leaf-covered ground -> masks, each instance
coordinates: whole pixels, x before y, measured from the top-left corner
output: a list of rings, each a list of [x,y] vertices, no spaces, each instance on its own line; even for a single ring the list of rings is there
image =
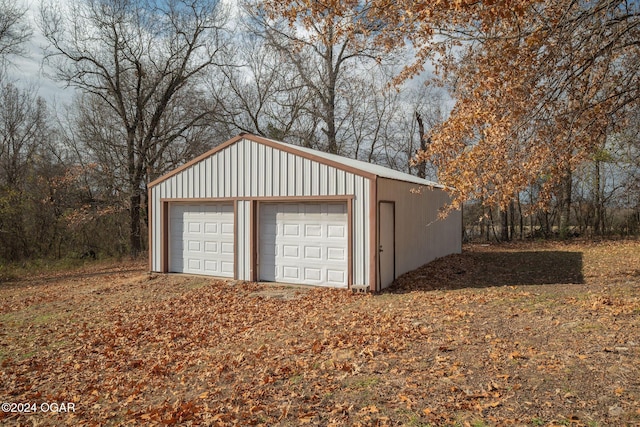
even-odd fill
[[[224,282],[202,277],[148,275],[143,264],[108,265],[99,263],[78,270],[0,284],[0,402],[36,403],[36,413],[0,412],[0,425],[262,425],[435,426],[542,425],[609,426],[640,425],[640,242],[609,242],[584,244],[525,244],[509,246],[467,246],[462,254],[444,258],[398,279],[393,289],[380,295],[355,295],[345,291]],[[66,412],[42,412],[42,403],[64,403]]]

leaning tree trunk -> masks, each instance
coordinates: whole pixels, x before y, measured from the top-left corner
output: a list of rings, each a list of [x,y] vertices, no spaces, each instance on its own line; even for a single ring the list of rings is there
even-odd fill
[[[424,123],[420,114],[417,110],[415,113],[416,120],[418,124],[419,139],[420,145],[419,151],[425,151],[427,147],[430,142],[429,138],[426,137]],[[417,166],[417,175],[419,178],[426,179],[426,161],[421,161]]]

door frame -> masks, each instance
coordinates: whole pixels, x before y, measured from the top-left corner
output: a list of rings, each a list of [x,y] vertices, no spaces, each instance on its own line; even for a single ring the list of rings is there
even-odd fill
[[[378,237],[377,242],[378,244],[376,250],[378,260],[377,273],[378,278],[377,283],[378,291],[383,289],[382,281],[383,277],[382,272],[382,258],[381,254],[383,218],[382,213],[382,204],[386,204],[391,206],[391,217],[392,247],[391,249],[393,253],[392,259],[393,267],[392,280],[395,280],[396,276],[396,222],[395,220],[396,216],[395,201],[381,200],[378,203],[377,216],[378,214]]]

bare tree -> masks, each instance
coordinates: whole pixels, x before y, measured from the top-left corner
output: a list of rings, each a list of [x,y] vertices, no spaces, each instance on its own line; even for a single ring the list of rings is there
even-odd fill
[[[35,95],[34,91],[28,89],[22,90],[11,84],[7,84],[0,88],[0,248],[0,257],[15,260],[29,254],[28,234],[25,230],[25,215],[24,202],[26,197],[26,184],[31,175],[35,154],[39,147],[43,146],[47,135],[46,126],[47,107],[43,100]]]
[[[427,82],[424,82],[417,91],[413,93],[416,124],[418,125],[417,140],[418,138],[417,147],[414,148],[413,143],[411,145],[411,157],[426,150],[431,141],[431,132],[439,125],[443,123],[445,116],[445,99],[442,92],[438,90]],[[424,178],[436,179],[437,172],[434,165],[427,160],[416,163],[415,167],[417,176]]]
[[[304,118],[312,95],[297,76],[296,71],[292,64],[282,60],[280,53],[268,47],[264,38],[246,32],[237,34],[231,42],[234,46],[233,55],[218,75],[212,76],[210,84],[212,94],[220,108],[220,118],[231,130],[252,133],[280,140],[294,140],[298,143],[308,135],[303,129]]]
[[[369,34],[374,30],[374,24],[369,22],[365,11],[356,11],[345,17],[329,11],[317,20],[303,14],[293,14],[288,22],[282,19],[272,18],[269,14],[278,7],[271,1],[266,1],[251,9],[254,16],[255,34],[264,37],[270,47],[278,52],[282,60],[294,66],[296,73],[296,82],[301,81],[313,97],[313,102],[309,105],[308,112],[316,117],[322,125],[320,131],[325,141],[319,148],[331,153],[340,153],[344,150],[338,137],[345,124],[345,114],[349,111],[344,99],[348,96],[348,88],[345,82],[350,74],[358,74],[359,68],[366,64],[370,66],[379,63],[384,51],[373,44]],[[364,30],[357,34],[347,35],[344,29],[356,23]],[[298,24],[304,19],[306,30]]]
[[[205,122],[213,113],[213,107],[193,96],[202,90],[198,85],[203,74],[216,65],[223,48],[225,13],[218,0],[171,0],[160,2],[148,0],[82,0],[66,7],[52,3],[46,4],[41,8],[41,26],[49,45],[45,53],[45,62],[55,69],[54,78],[76,88],[91,96],[95,106],[114,118],[110,123],[118,128],[108,131],[107,139],[119,138],[110,142],[113,149],[118,151],[113,160],[126,172],[126,193],[129,199],[130,223],[130,249],[132,257],[138,255],[142,248],[141,217],[142,200],[145,194],[145,180],[157,178],[169,149],[189,132]],[[188,95],[189,103],[184,102]]]
[[[29,40],[32,34],[32,30],[27,22],[25,18],[27,8],[22,8],[13,1],[9,0],[0,0],[0,64],[4,66],[9,57],[13,55],[20,55],[24,53],[24,43]]]
[[[43,138],[44,126],[46,114],[46,105],[42,99],[36,96],[32,90],[22,90],[11,84],[7,84],[0,89],[0,184],[13,188],[17,188],[20,182],[25,178],[27,169],[36,149]]]

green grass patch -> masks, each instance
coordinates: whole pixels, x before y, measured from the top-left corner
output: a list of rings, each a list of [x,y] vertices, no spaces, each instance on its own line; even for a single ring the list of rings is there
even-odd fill
[[[351,381],[346,384],[347,387],[353,389],[368,389],[377,385],[380,381],[380,379],[376,377],[368,377],[366,378],[356,379]]]

